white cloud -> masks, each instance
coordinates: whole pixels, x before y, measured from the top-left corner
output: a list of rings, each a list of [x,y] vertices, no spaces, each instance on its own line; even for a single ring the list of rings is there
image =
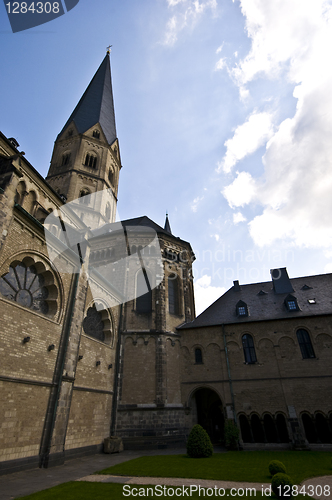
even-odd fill
[[[211,277],[207,275],[204,275],[200,278],[194,281],[195,300],[196,312],[197,315],[204,311],[204,310],[222,295],[226,292],[226,288],[222,287],[217,287],[211,286]]]
[[[228,202],[231,208],[238,207],[242,207],[246,204],[250,203],[254,199],[256,192],[256,186],[255,182],[250,173],[246,172],[237,173],[237,177],[231,184],[227,186],[223,189],[222,193]]]
[[[163,41],[164,45],[172,46],[176,43],[179,33],[187,27],[193,27],[205,11],[211,9],[212,13],[214,14],[217,7],[217,0],[202,0],[201,2],[198,0],[167,0],[168,6],[177,12],[168,20],[166,27],[166,32]]]
[[[200,196],[196,197],[193,201],[191,205],[191,209],[193,212],[197,212],[198,206],[200,202],[204,199],[204,196],[200,197],[198,197]]]
[[[332,263],[328,263],[324,268],[324,273],[332,273]]]
[[[247,220],[245,216],[240,212],[236,212],[238,213],[233,214],[233,222],[235,225],[241,222],[245,222]]]
[[[262,205],[262,212],[249,223],[250,233],[255,243],[261,246],[271,244],[280,239],[297,246],[328,249],[332,247],[332,226],[331,222],[332,204],[332,143],[331,139],[332,121],[332,67],[329,63],[332,43],[332,8],[330,0],[240,0],[248,34],[252,40],[251,51],[230,71],[242,94],[249,91],[251,82],[259,79],[259,86],[274,78],[293,86],[293,95],[297,101],[295,113],[283,121],[271,136],[262,137],[257,133],[257,147],[270,137],[263,158],[264,174],[259,178],[254,179],[243,171],[223,192],[231,207],[242,206],[253,201]],[[238,136],[246,137],[245,130],[239,126],[232,139],[226,142],[227,152],[218,169],[229,172],[238,161],[251,151],[251,146],[242,143]],[[281,95],[275,95],[273,101],[276,107]],[[244,189],[246,182],[250,189]],[[258,99],[255,105],[259,107]]]
[[[217,62],[215,66],[215,70],[222,70],[226,65],[226,58],[220,58]]]
[[[226,153],[222,161],[218,165],[217,171],[220,172],[222,170],[228,174],[240,159],[241,160],[254,152],[260,147],[264,145],[273,134],[272,114],[265,112],[258,113],[254,112],[249,117],[246,122],[236,128],[233,137],[225,142],[226,149]]]

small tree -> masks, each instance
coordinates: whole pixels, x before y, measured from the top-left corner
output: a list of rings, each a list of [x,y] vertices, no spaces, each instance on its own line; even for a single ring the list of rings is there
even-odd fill
[[[201,458],[210,457],[213,452],[213,447],[209,436],[205,430],[197,423],[192,429],[188,437],[187,444],[187,453],[189,457],[194,458]]]
[[[272,477],[272,481],[271,484],[272,490],[275,495],[280,498],[288,498],[288,499],[292,497],[292,487],[294,483],[293,482],[289,476],[283,473],[277,473]]]
[[[229,419],[225,421],[224,429],[225,441],[226,448],[230,449],[231,450],[238,450],[239,431],[238,427],[235,424],[233,420]]]
[[[286,473],[286,469],[285,465],[281,462],[277,460],[272,460],[269,464],[268,468],[271,475],[272,476],[273,476],[278,473]]]

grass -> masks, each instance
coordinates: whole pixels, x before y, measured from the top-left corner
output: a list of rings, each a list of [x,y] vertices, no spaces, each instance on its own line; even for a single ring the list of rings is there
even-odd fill
[[[261,452],[232,452],[216,454],[209,458],[199,459],[191,459],[185,455],[166,455],[137,458],[103,470],[98,474],[108,474],[124,476],[171,477],[254,482],[259,483],[271,483],[271,478],[268,471],[268,465],[271,460],[281,460],[285,465],[288,473],[296,484],[311,477],[327,475],[332,475],[331,452],[275,452],[263,451]],[[173,497],[174,498],[184,498],[173,493],[165,495],[154,494],[153,486],[144,485],[130,485],[130,488],[137,488],[136,495],[124,496],[123,484],[113,483],[79,482],[75,481],[62,484],[46,490],[20,498],[24,500],[103,500],[109,498],[116,500],[130,499],[135,496],[156,499]],[[210,496],[195,491],[189,498],[223,498],[215,495]],[[237,499],[250,498],[250,494],[231,495],[227,489],[225,497]],[[254,497],[259,499],[266,498],[258,489]],[[297,499],[310,498],[298,494]],[[271,499],[277,498],[272,494]]]
[[[123,485],[112,483],[100,483],[78,482],[75,481],[62,484],[46,490],[24,497],[20,497],[20,500],[99,500],[111,499],[112,500],[123,500],[127,498],[134,498],[134,495],[126,496],[123,495]],[[153,494],[153,487],[140,485],[130,485],[131,488],[139,488],[136,492],[137,497],[143,497],[151,499],[170,498],[183,498],[183,496],[170,495],[172,491],[168,490],[167,494],[162,496]],[[259,499],[264,498],[276,498],[273,493],[271,497],[263,497],[261,491],[257,491],[256,495],[235,495],[230,497],[229,490],[226,490],[225,496],[204,496],[201,490],[201,496],[198,491],[186,498],[203,498],[219,499],[228,497],[232,499],[255,498]],[[300,495],[296,497],[298,499],[311,498]],[[165,488],[171,488],[169,485]]]
[[[188,478],[255,482],[270,483],[271,479],[268,469],[268,465],[271,460],[280,460],[286,467],[287,473],[293,480],[295,484],[300,484],[303,480],[313,477],[328,475],[332,475],[331,453],[327,452],[293,451],[278,452],[265,451],[214,453],[210,458],[192,459],[185,455],[165,455],[141,457],[103,470],[97,473],[125,476],[160,477]]]

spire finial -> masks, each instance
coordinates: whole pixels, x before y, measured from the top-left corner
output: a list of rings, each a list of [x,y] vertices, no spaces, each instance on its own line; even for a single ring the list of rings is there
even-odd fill
[[[112,45],[109,45],[107,48],[107,54],[109,55],[111,53],[111,49]]]

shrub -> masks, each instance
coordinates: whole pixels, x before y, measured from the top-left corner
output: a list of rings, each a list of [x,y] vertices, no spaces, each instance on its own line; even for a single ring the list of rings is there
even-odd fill
[[[224,428],[225,442],[226,448],[231,449],[229,450],[234,450],[238,449],[239,431],[239,430],[233,421],[233,420],[228,419],[225,423]]]
[[[207,433],[201,426],[197,424],[192,429],[188,437],[187,446],[187,453],[189,457],[194,458],[199,458],[210,457],[213,452],[213,447],[210,439]]]
[[[277,460],[272,460],[269,464],[268,468],[271,475],[272,476],[273,476],[278,473],[286,473],[286,468],[283,463]]]
[[[292,489],[293,483],[291,479],[288,475],[278,472],[280,473],[277,473],[273,476],[271,486],[272,486],[272,490],[277,497],[286,499],[292,497]]]

